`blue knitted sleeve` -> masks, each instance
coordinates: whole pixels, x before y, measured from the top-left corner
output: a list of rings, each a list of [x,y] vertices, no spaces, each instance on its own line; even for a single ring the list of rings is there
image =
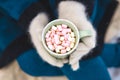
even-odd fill
[[[108,67],[116,67],[120,66],[120,44],[106,44],[105,43],[104,48],[101,55],[102,58]]]

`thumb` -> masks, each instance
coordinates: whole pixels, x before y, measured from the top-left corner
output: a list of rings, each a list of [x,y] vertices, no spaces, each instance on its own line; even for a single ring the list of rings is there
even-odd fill
[[[75,71],[79,69],[79,61],[73,64],[71,64],[71,67],[73,71]]]

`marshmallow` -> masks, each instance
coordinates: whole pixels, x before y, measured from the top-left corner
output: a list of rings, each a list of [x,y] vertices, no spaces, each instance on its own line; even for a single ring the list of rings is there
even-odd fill
[[[63,47],[62,45],[62,49],[65,49],[64,45]]]
[[[64,36],[60,37],[60,41],[64,41],[64,37],[62,37]]]
[[[51,41],[53,45],[55,43],[55,41],[53,37]]]
[[[75,44],[73,42],[70,44],[70,48],[73,48]]]
[[[48,48],[53,51],[55,49],[53,45],[48,45]]]
[[[68,40],[71,41],[72,41],[72,39],[69,35]]]
[[[62,23],[62,28],[67,28],[67,25],[63,24]]]
[[[63,49],[61,50],[61,54],[63,54],[67,52],[65,51],[67,50]]]
[[[46,38],[46,42],[51,41],[51,38]]]
[[[68,43],[63,44],[64,47],[69,47],[71,45]]]
[[[71,42],[70,41],[66,41],[66,43],[70,44]]]
[[[62,31],[62,26],[61,25],[57,25],[58,30],[61,31]]]
[[[67,41],[69,37],[69,35],[67,34],[65,35],[64,36],[65,40]]]
[[[46,36],[44,37],[49,38],[50,34],[51,33],[46,33]]]
[[[57,47],[58,49],[62,49],[62,46],[58,45]]]
[[[60,43],[59,39],[55,39],[55,44],[60,44]]]
[[[47,42],[47,45],[52,45],[52,42]]]
[[[53,44],[55,48],[57,48],[57,44],[53,43],[55,44]]]
[[[50,30],[46,33],[45,37],[46,43],[49,49],[57,53],[59,53],[63,54],[69,51],[74,47],[75,43],[75,35],[73,31],[72,33],[71,27],[70,29],[67,25],[63,24],[61,25],[52,26]]]
[[[57,29],[57,27],[53,26],[52,25],[52,30],[56,31]]]
[[[56,34],[55,33],[54,38],[56,44],[60,44],[60,39],[59,41],[60,36]]]
[[[51,31],[48,31],[49,34],[51,34]]]
[[[56,32],[56,34],[60,36],[61,34],[61,32]]]
[[[74,32],[71,32],[70,36],[72,37],[76,37],[75,36]]]
[[[66,51],[70,51],[71,49],[72,48],[68,47],[67,46]]]
[[[62,32],[63,35],[66,35],[67,31],[66,29],[63,29]]]
[[[75,44],[75,38],[70,38],[73,40],[70,42],[74,42]]]
[[[60,49],[56,48],[55,50],[58,54],[60,51]]]
[[[68,33],[72,32],[71,29],[66,29],[66,30]]]
[[[61,37],[59,35],[55,34],[54,35],[54,39],[59,39]]]
[[[52,39],[54,37],[54,33],[51,33],[50,36]]]

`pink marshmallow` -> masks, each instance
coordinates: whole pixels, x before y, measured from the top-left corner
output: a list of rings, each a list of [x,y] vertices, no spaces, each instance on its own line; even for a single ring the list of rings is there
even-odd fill
[[[62,49],[65,49],[64,45],[63,47],[62,45]]]
[[[72,43],[71,42],[67,40],[66,43],[68,44]]]
[[[62,43],[62,46],[64,46],[65,42],[64,40]]]
[[[61,31],[62,31],[62,26],[61,25],[57,25],[58,30]]]
[[[70,30],[72,29],[66,29],[66,30],[68,33],[73,31]]]
[[[54,37],[54,33],[51,33],[50,36],[52,39]]]
[[[49,38],[50,34],[51,33],[46,33],[45,37],[48,38]]]
[[[52,45],[48,45],[48,48],[53,51],[54,50],[55,50],[54,46]]]
[[[67,41],[69,37],[69,35],[68,34],[64,35],[65,42],[66,41]]]
[[[72,46],[71,41],[68,40],[72,40],[75,41],[73,39],[69,39],[71,38],[71,34],[72,32],[71,28],[68,28],[68,26],[64,24],[61,25],[53,26],[52,27],[48,32],[47,32],[45,36],[46,40],[46,43],[49,49],[53,51],[55,50],[55,52],[58,52],[61,51],[59,52],[63,54],[66,53],[68,50],[69,52],[72,47],[73,49],[74,43]]]
[[[55,44],[60,44],[60,43],[59,39],[55,39]]]
[[[53,45],[55,43],[55,41],[53,37],[51,41]]]
[[[70,45],[69,43],[63,42],[62,41],[62,46],[67,47],[71,46]]]
[[[47,42],[47,45],[52,45],[52,42]]]
[[[56,34],[60,36],[61,34],[61,32],[56,32]]]
[[[69,43],[65,43],[64,45],[65,47],[69,47],[71,45]]]
[[[63,35],[66,35],[67,31],[66,29],[63,29],[62,32]]]
[[[62,23],[62,28],[67,28],[67,25],[63,24]]]
[[[54,43],[55,44],[53,44],[56,49],[58,45]]]
[[[58,39],[59,37],[59,35],[58,34],[54,34],[54,39]]]
[[[65,51],[67,50],[63,49],[61,50],[61,54],[63,54],[67,52]]]
[[[46,38],[46,42],[47,42],[51,41],[51,38]]]

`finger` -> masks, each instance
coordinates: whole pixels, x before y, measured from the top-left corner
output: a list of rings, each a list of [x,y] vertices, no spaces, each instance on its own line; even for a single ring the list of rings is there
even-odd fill
[[[79,44],[75,52],[70,55],[69,64],[74,64],[78,61],[82,59],[81,58],[87,54],[91,49],[87,47],[84,43],[79,43]]]
[[[62,61],[58,59],[57,59],[49,54],[44,48],[40,42],[39,46],[37,46],[37,50],[39,55],[40,55],[43,60],[54,66],[61,67],[62,67],[64,63],[62,62],[64,61]]]
[[[74,72],[75,71],[79,69],[79,61],[77,62],[76,63],[71,65],[71,66]]]
[[[60,3],[58,7],[59,16],[58,14],[59,18],[64,19],[70,20],[71,21],[77,25],[78,24],[84,20],[86,20],[87,19],[85,11],[85,6],[84,5],[73,0],[74,1],[70,0],[67,1],[64,1],[60,2]],[[72,3],[73,6],[71,6]],[[67,15],[66,13],[67,11]],[[68,8],[68,6],[69,6],[69,7]]]
[[[42,37],[41,36],[43,28],[47,23],[48,22],[48,18],[46,14],[45,13],[41,13],[37,15],[31,22],[29,28],[29,32],[31,36],[31,39],[34,45],[34,46],[36,49],[38,53],[44,61],[45,61],[54,66],[61,67],[63,66],[63,62],[59,60],[58,60],[49,54],[44,48],[42,44],[41,39]]]
[[[63,61],[55,59],[57,60],[51,64],[54,66],[59,67],[61,67],[59,68],[63,67],[64,64]]]
[[[31,27],[34,28],[34,27],[37,28],[41,29],[42,28],[48,23],[48,17],[46,13],[40,13],[34,18],[33,19],[30,24],[30,29]],[[33,29],[31,29],[31,30],[32,30]]]
[[[43,13],[39,13],[35,18],[34,17],[29,26],[29,32],[31,35],[32,36],[36,35],[41,37],[42,31],[44,27],[48,22],[48,18],[47,14]]]
[[[74,54],[79,54],[79,52],[75,52],[75,53],[70,55],[69,62],[70,65],[74,64],[78,61],[80,61],[78,60],[82,57]]]
[[[64,59],[62,59],[63,64],[64,63],[68,63],[68,59],[66,58]]]

